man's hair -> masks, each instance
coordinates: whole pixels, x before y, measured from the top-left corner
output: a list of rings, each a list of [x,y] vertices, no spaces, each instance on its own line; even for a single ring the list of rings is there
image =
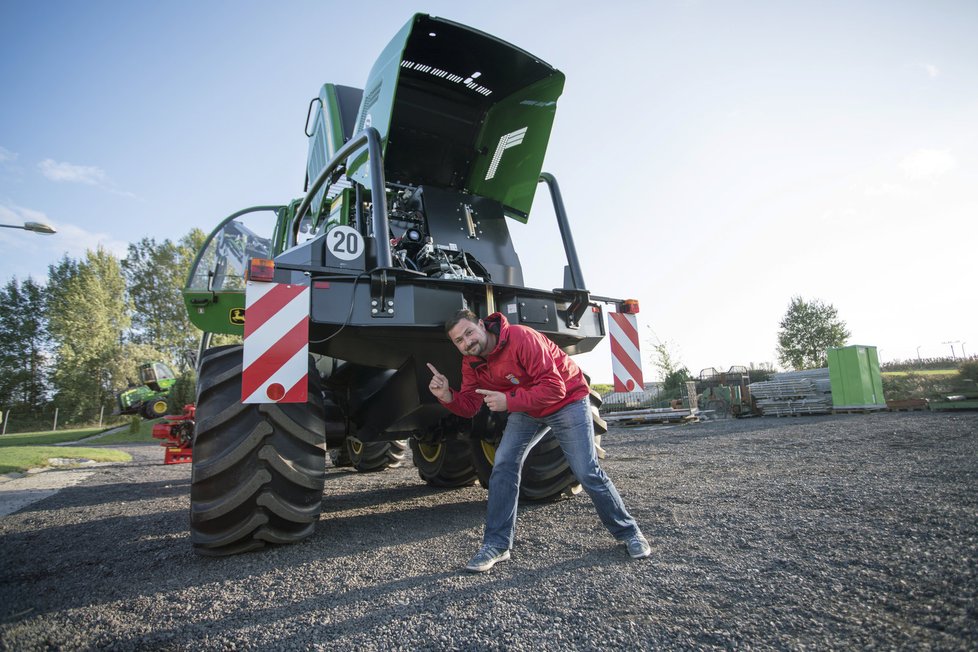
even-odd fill
[[[479,318],[476,314],[467,308],[464,308],[459,310],[449,319],[445,323],[445,330],[446,336],[460,321],[467,320],[474,324],[478,324]]]

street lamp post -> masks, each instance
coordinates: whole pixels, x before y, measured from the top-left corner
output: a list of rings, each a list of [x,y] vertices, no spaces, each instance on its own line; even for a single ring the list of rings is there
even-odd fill
[[[20,229],[47,235],[54,234],[57,232],[55,228],[45,223],[29,221],[21,225],[0,224],[1,227]]]
[[[952,355],[952,359],[956,359],[956,356],[954,348],[954,344],[958,344],[961,342],[959,341],[945,341],[944,344],[946,344],[950,345]]]

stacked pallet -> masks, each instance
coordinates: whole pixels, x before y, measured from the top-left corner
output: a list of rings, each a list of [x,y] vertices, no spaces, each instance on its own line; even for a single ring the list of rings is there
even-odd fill
[[[689,409],[660,408],[658,409],[646,409],[617,412],[609,415],[601,414],[606,422],[622,425],[641,425],[653,423],[686,423],[698,421],[697,414]]]
[[[779,373],[773,375],[769,381],[753,383],[749,386],[750,392],[763,415],[794,416],[804,414],[826,414],[832,412],[832,403],[831,385],[828,368]]]

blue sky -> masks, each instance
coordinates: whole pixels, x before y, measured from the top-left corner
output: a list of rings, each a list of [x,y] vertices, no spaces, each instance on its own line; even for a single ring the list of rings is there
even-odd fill
[[[381,47],[418,10],[485,30],[534,53],[567,74],[545,167],[561,184],[588,286],[596,294],[641,299],[641,331],[665,340],[694,373],[707,366],[774,362],[778,323],[794,294],[833,303],[852,331],[852,343],[877,345],[884,359],[902,358],[978,351],[978,311],[974,298],[978,219],[978,2],[713,2],[708,1],[427,3],[375,2],[30,2],[3,0],[0,17],[0,224],[44,220],[60,230],[54,237],[0,228],[0,282],[31,275],[40,280],[65,251],[75,258],[99,244],[122,256],[129,241],[180,236],[196,225],[207,232],[220,218],[244,206],[286,201],[301,194],[306,152],[303,126],[308,102],[324,81],[360,87]],[[541,288],[560,285],[562,250],[542,193],[525,233],[513,226],[528,282]],[[582,361],[598,381],[611,381],[609,350],[605,345]]]

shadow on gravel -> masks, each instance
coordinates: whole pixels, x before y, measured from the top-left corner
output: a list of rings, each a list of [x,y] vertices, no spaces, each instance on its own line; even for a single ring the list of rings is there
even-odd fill
[[[29,530],[0,536],[0,605],[0,622],[7,623],[65,609],[95,607],[112,602],[146,598],[162,591],[179,592],[206,584],[245,581],[262,576],[272,568],[284,573],[299,567],[363,555],[381,549],[412,544],[482,525],[485,500],[468,500],[407,508],[393,506],[390,511],[343,516],[337,514],[379,502],[389,503],[378,489],[355,501],[326,499],[334,508],[321,519],[313,536],[300,543],[227,558],[200,557],[192,551],[186,510],[158,511],[130,516],[106,516],[85,508],[92,504],[121,499],[119,494],[135,496],[138,501],[165,498],[172,502],[187,492],[187,483],[154,482],[134,485],[121,484],[98,502],[94,494],[112,487],[86,487],[82,497],[59,501],[49,509],[66,510],[80,518],[75,523],[45,527],[41,521]],[[422,486],[386,490],[395,497],[423,499],[432,492]],[[76,592],[64,587],[81,587]]]
[[[326,515],[359,508],[396,505],[401,502],[430,500],[434,497],[457,493],[459,489],[442,489],[430,487],[424,484],[404,485],[393,487],[383,486],[367,490],[356,490],[337,494],[330,491],[337,485],[341,483],[342,479],[332,480],[327,483],[324,497],[322,514]]]
[[[621,548],[608,547],[550,564],[543,568],[528,568],[523,563],[501,564],[488,573],[474,574],[456,568],[434,572],[411,574],[410,568],[400,570],[401,576],[390,581],[340,588],[327,585],[318,586],[302,600],[268,607],[248,609],[247,621],[265,623],[267,629],[274,631],[277,623],[306,623],[301,631],[264,639],[261,644],[277,649],[303,649],[309,646],[310,636],[328,650],[332,641],[353,632],[368,632],[377,628],[378,621],[405,622],[419,615],[419,610],[433,618],[439,611],[452,609],[452,605],[485,605],[487,617],[495,595],[507,600],[513,595],[530,595],[542,585],[574,584],[576,578],[606,574],[630,562],[622,559]],[[243,613],[235,610],[210,618],[204,618],[165,629],[155,629],[151,637],[138,640],[141,646],[173,640],[197,640],[203,636],[219,639],[223,636],[233,640],[242,627]],[[442,649],[433,640],[425,649]],[[537,612],[547,615],[550,609],[541,606]],[[419,596],[423,596],[423,606],[416,602]],[[560,614],[561,610],[555,607],[552,615]],[[356,614],[345,618],[338,614]]]
[[[18,513],[53,511],[68,508],[77,508],[102,505],[119,501],[132,502],[159,500],[186,496],[189,510],[189,498],[190,482],[189,478],[177,480],[167,480],[147,482],[123,482],[111,484],[72,486],[69,491],[62,491],[52,497],[30,505],[18,511]]]
[[[317,555],[317,559],[329,559],[376,548],[405,545],[481,526],[485,515],[485,501],[475,500],[407,508],[394,506],[390,511],[346,516],[326,516],[318,522],[316,534],[307,541],[312,545],[326,545]]]

